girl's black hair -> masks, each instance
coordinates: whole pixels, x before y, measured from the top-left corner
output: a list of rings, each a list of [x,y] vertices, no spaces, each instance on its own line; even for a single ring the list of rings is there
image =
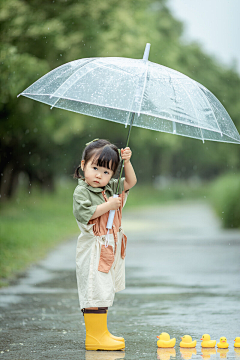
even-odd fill
[[[82,156],[82,160],[85,160],[85,166],[94,155],[93,162],[97,164],[96,165],[101,167],[105,167],[113,171],[113,175],[115,175],[119,165],[120,159],[118,148],[107,140],[103,139],[99,139],[99,140],[94,141],[87,145],[84,150]],[[74,174],[74,178],[82,178],[81,173],[80,175],[81,165],[79,165],[76,169]]]

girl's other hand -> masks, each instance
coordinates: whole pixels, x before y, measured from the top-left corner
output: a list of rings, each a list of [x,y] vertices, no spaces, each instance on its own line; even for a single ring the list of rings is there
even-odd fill
[[[125,164],[129,162],[131,157],[132,153],[131,149],[128,147],[124,148],[126,149],[121,149],[121,156],[124,161]]]
[[[111,197],[108,199],[108,203],[109,201],[111,208],[110,206],[110,210],[118,210],[120,208],[121,204],[121,198],[119,197],[113,198],[115,197]]]

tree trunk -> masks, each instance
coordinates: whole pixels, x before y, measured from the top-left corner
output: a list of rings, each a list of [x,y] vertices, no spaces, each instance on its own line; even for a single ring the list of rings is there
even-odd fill
[[[3,170],[3,175],[1,180],[0,189],[1,201],[4,201],[8,199],[12,196],[13,192],[13,189],[16,189],[18,181],[17,180],[17,174],[16,170],[13,170],[13,165],[12,163],[8,163]]]

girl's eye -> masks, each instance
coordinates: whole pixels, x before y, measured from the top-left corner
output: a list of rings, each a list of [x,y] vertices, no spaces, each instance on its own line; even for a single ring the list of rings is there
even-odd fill
[[[94,167],[94,170],[97,170],[97,167]]]
[[[107,171],[104,172],[105,174],[109,174],[109,172]]]

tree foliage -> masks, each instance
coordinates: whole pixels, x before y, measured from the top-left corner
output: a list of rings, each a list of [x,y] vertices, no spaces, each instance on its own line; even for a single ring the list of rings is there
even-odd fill
[[[18,174],[22,172],[27,174],[30,182],[37,181],[44,187],[53,188],[55,178],[64,174],[72,174],[81,157],[81,150],[89,139],[100,137],[107,138],[123,147],[127,131],[123,126],[57,109],[50,110],[48,106],[17,96],[24,89],[50,70],[69,61],[85,57],[108,56],[118,56],[142,58],[144,47],[147,42],[151,43],[150,60],[180,71],[201,83],[214,93],[225,106],[236,125],[240,130],[240,102],[240,77],[234,69],[224,67],[204,52],[197,43],[183,44],[181,38],[184,28],[183,24],[172,16],[166,0],[155,1],[151,0],[101,0],[62,0],[52,1],[2,0],[0,16],[1,30],[1,73],[0,77],[1,91],[1,100],[0,104],[1,118],[0,128],[1,136],[1,194],[2,198],[11,196],[17,184]],[[133,161],[140,181],[150,181],[155,176],[162,174],[177,177],[187,177],[197,175],[206,178],[213,177],[230,169],[239,169],[239,147],[235,145],[208,143],[203,145],[200,141],[134,128],[131,137],[131,146],[133,150]]]

